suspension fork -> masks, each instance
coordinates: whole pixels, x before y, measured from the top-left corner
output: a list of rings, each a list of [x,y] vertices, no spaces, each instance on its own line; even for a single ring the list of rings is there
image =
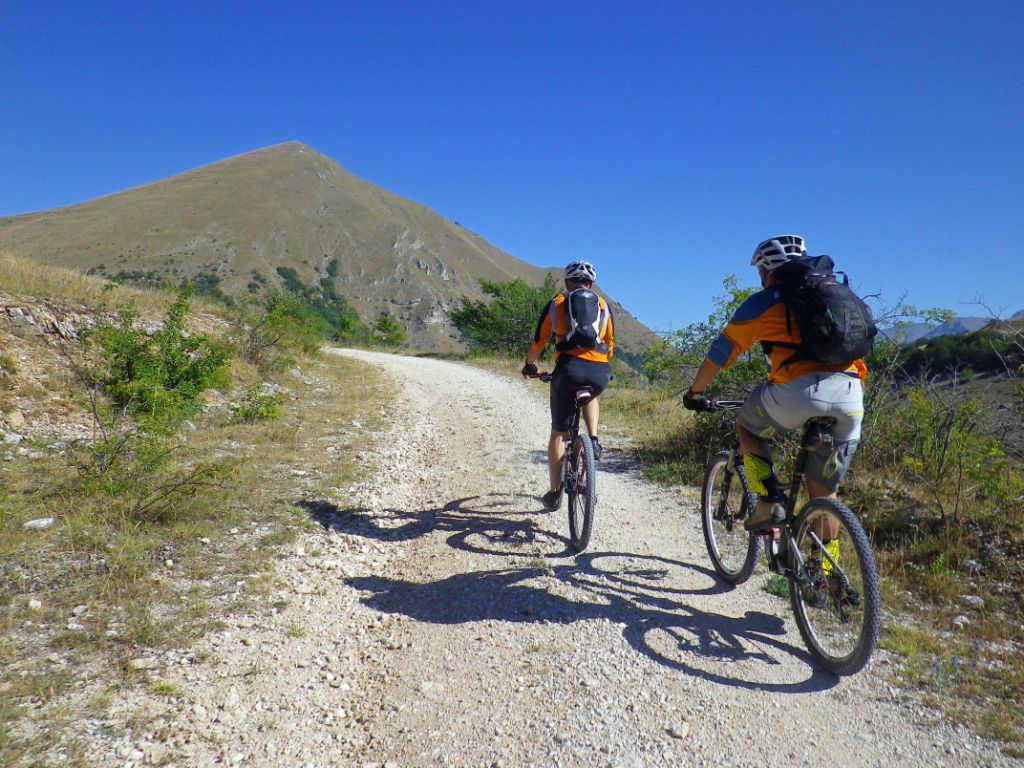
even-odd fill
[[[731,447],[727,461],[727,465],[738,477],[747,500],[747,514],[751,515],[756,507],[757,497],[750,489],[743,460],[742,455],[738,441],[735,441]]]

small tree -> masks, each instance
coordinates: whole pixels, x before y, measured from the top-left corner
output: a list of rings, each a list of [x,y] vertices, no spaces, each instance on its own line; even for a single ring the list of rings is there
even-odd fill
[[[198,411],[202,390],[228,384],[227,365],[232,347],[187,330],[190,289],[184,289],[168,310],[161,329],[151,334],[140,325],[137,311],[131,307],[121,308],[117,322],[100,325],[83,335],[81,349],[63,348],[79,378],[86,387],[93,413],[95,429],[92,444],[74,449],[72,461],[78,470],[77,477],[68,480],[105,497],[108,513],[134,523],[161,520],[173,515],[181,501],[197,493],[200,488],[223,485],[223,467],[201,462],[176,466],[175,459],[187,443],[174,435],[184,419]]]
[[[272,291],[260,297],[247,297],[237,302],[232,331],[242,359],[263,369],[277,368],[292,361],[291,355],[300,350],[308,354],[315,354],[330,331],[327,321],[312,310],[303,299],[290,291]]]
[[[374,322],[373,333],[376,342],[384,346],[395,347],[399,346],[404,343],[406,339],[406,335],[399,321],[392,315],[386,311],[380,313]]]
[[[497,281],[481,280],[480,285],[485,294],[493,297],[490,301],[463,299],[462,306],[450,313],[450,318],[465,338],[472,352],[512,356],[521,355],[532,338],[540,315],[558,290],[554,277],[549,273],[540,287],[530,285],[519,279],[511,281]]]
[[[113,401],[127,413],[172,427],[197,409],[199,393],[212,386],[226,385],[226,365],[231,355],[230,347],[203,336],[190,334],[186,329],[191,289],[183,289],[168,310],[162,328],[150,336],[138,328],[138,312],[132,307],[121,308],[118,324],[97,326],[88,337],[99,347],[99,366],[94,375]]]

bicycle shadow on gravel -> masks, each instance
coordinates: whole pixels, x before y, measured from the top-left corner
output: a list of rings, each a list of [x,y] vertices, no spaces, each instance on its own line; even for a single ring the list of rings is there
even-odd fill
[[[596,558],[638,559],[630,554],[602,553],[579,558],[586,561],[582,573],[577,565],[560,565],[553,568],[522,567],[463,573],[424,583],[374,576],[345,578],[347,584],[364,593],[362,602],[373,609],[432,624],[464,624],[488,621],[563,624],[603,619],[622,626],[622,638],[649,660],[722,686],[778,693],[805,693],[827,690],[839,682],[837,677],[814,668],[807,652],[787,642],[782,618],[752,610],[738,617],[703,611],[677,601],[680,590],[657,585],[650,592],[636,584],[647,577],[634,568],[619,584],[608,583],[609,568],[590,570],[588,565]],[[774,670],[783,664],[783,657],[802,660],[808,675],[802,679],[776,680]],[[660,573],[667,561],[663,561],[651,570]],[[552,575],[561,584],[553,589],[549,581]],[[600,572],[601,586],[591,577]]]
[[[657,556],[612,552],[593,552],[576,555],[573,562],[557,562],[573,555],[567,539],[535,524],[542,512],[535,497],[522,494],[493,494],[455,499],[442,506],[418,511],[341,509],[326,500],[304,500],[297,504],[324,528],[381,541],[404,542],[433,532],[447,533],[446,545],[468,552],[508,558],[508,567],[452,575],[432,582],[419,583],[375,576],[346,578],[344,582],[366,594],[361,602],[376,610],[434,624],[459,624],[490,620],[512,622],[565,624],[602,619],[622,625],[623,639],[652,661],[721,685],[774,692],[802,693],[825,690],[835,685],[839,678],[815,668],[805,650],[786,641],[782,617],[751,610],[739,618],[697,609],[690,604],[693,598],[730,594],[735,588],[723,584],[710,568]],[[770,680],[772,670],[782,664],[781,656],[804,661],[810,675],[804,679],[784,682]]]
[[[450,532],[449,545],[466,551],[497,555],[537,555],[523,550],[526,545],[552,544],[559,549],[556,557],[571,553],[567,538],[552,533],[537,525],[536,516],[551,514],[542,506],[539,498],[526,494],[496,493],[452,500],[441,506],[415,511],[384,509],[379,512],[363,507],[342,509],[326,499],[301,499],[294,506],[307,512],[312,520],[326,529],[380,541],[404,542],[435,532]]]

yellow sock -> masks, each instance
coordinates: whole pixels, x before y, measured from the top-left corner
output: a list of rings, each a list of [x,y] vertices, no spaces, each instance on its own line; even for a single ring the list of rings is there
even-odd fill
[[[834,539],[824,544],[824,548],[833,561],[838,565],[839,561],[839,539]],[[822,555],[822,571],[827,576],[831,574],[833,570],[833,566],[829,559]]]
[[[772,464],[761,457],[748,453],[744,453],[743,460],[746,471],[748,484],[751,491],[760,496],[766,496],[770,494],[764,482],[772,477],[773,471]]]

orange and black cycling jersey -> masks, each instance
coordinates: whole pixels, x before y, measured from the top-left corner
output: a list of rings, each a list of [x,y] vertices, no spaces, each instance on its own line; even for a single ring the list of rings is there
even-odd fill
[[[556,295],[542,313],[538,321],[534,338],[530,348],[531,352],[539,356],[553,334],[557,345],[564,340],[569,328],[569,320],[566,305],[566,293]],[[611,311],[605,299],[599,296],[599,304],[601,316],[600,326],[602,330],[600,336],[601,341],[608,346],[607,351],[579,348],[571,349],[561,352],[556,350],[554,359],[557,361],[560,355],[564,354],[595,362],[609,362],[613,355],[613,324]]]
[[[768,381],[774,384],[784,384],[807,374],[823,371],[856,373],[862,381],[866,378],[867,368],[860,359],[848,364],[827,364],[810,360],[793,360],[794,347],[782,345],[800,345],[800,336],[795,321],[791,316],[787,324],[786,309],[779,291],[769,287],[752,295],[742,303],[726,327],[710,347],[707,357],[714,364],[725,369],[757,342],[769,342],[768,354],[771,365]]]

